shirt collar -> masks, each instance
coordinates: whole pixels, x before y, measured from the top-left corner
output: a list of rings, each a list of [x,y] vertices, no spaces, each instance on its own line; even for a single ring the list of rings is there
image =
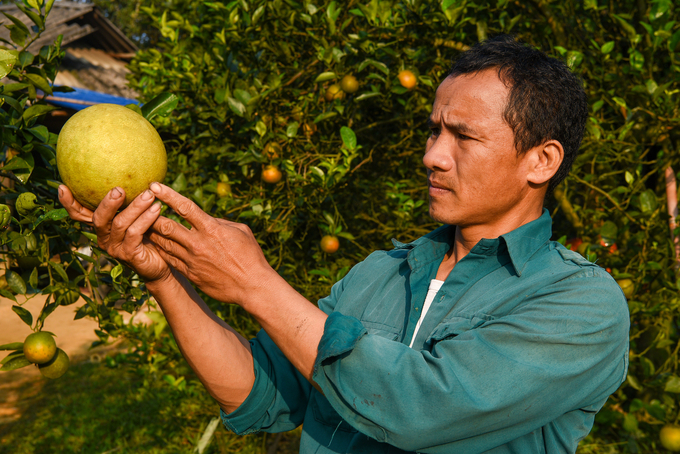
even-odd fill
[[[520,276],[526,264],[539,248],[549,240],[552,235],[552,220],[547,209],[543,209],[542,215],[537,219],[521,226],[514,230],[502,235],[497,239],[483,239],[470,251],[483,255],[494,255],[500,252],[504,252],[506,248],[499,247],[501,238],[505,244],[509,257],[517,275]],[[452,245],[455,226],[444,225],[410,243],[403,243],[392,238],[392,242],[395,248],[409,250],[427,244],[434,246],[435,255],[445,254]]]
[[[539,218],[499,237],[505,241],[510,258],[517,275],[520,276],[526,264],[539,248],[547,242],[552,235],[552,220],[547,209],[544,208],[542,214]]]

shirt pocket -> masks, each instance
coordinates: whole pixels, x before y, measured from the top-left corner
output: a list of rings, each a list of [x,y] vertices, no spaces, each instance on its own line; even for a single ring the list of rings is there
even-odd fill
[[[321,393],[314,391],[310,398],[310,404],[314,418],[320,424],[330,427],[334,430],[338,430],[353,433],[358,432],[336,412],[328,401]]]
[[[365,320],[361,320],[361,322],[367,330],[368,334],[373,335],[379,336],[392,341],[396,341],[399,337],[400,331],[398,328],[382,323]]]
[[[426,343],[426,348],[429,350],[439,342],[456,337],[480,327],[486,323],[495,319],[495,317],[487,314],[479,313],[468,315],[460,314],[447,318],[438,325],[432,333]]]

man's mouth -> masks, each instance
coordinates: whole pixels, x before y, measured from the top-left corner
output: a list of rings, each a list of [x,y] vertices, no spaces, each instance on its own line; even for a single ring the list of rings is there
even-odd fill
[[[450,190],[447,187],[440,183],[434,180],[430,179],[428,181],[429,188],[432,189],[440,191],[446,191]]]

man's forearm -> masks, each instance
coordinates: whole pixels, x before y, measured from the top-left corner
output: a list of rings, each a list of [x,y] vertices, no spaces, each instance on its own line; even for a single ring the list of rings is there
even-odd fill
[[[249,342],[213,313],[184,277],[175,272],[173,276],[161,282],[148,282],[147,287],[159,304],[170,326],[180,349],[185,358],[209,392],[218,402],[224,411],[228,413],[236,409],[249,394],[254,382],[253,361]]]
[[[259,290],[251,293],[247,301],[241,303],[244,309],[253,315],[267,333],[297,370],[315,386],[312,379],[314,364],[316,360],[319,342],[323,334],[326,314],[300,294],[281,277],[273,271],[271,279],[267,279]]]

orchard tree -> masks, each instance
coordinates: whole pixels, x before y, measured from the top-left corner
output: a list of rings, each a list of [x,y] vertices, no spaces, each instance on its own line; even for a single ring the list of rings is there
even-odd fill
[[[680,415],[679,338],[675,314],[680,306],[674,220],[675,170],[680,170],[678,121],[680,14],[670,0],[479,2],[463,0],[423,1],[214,1],[184,0],[180,2],[141,2],[138,11],[160,36],[156,46],[141,51],[131,63],[130,84],[146,103],[162,93],[172,93],[180,100],[172,115],[152,119],[165,139],[170,161],[167,182],[214,216],[249,224],[272,266],[311,301],[327,294],[331,285],[371,251],[391,247],[391,237],[407,242],[437,227],[427,215],[424,168],[421,161],[428,132],[426,124],[436,88],[457,54],[489,36],[508,32],[566,62],[583,79],[591,106],[586,136],[571,174],[546,202],[554,221],[554,236],[608,270],[617,279],[628,297],[631,317],[629,377],[598,415],[592,434],[581,443],[580,452],[659,452],[661,428],[666,442]],[[76,291],[86,299],[77,316],[98,318],[102,342],[110,335],[125,335],[135,342],[139,352],[120,358],[151,374],[169,374],[175,384],[189,373],[159,320],[157,334],[122,323],[121,310],[134,311],[149,300],[143,285],[132,272],[114,261],[105,262],[87,227],[65,219],[55,201],[54,137],[39,127],[39,115],[23,117],[31,109],[49,109],[30,94],[35,74],[53,80],[52,67],[37,56],[27,64],[15,66],[8,76],[23,84],[9,94],[4,84],[3,149],[7,155],[3,172],[14,184],[4,188],[6,203],[29,191],[36,195],[34,212],[15,213],[3,237],[9,295],[50,294],[44,315],[59,304],[61,292]],[[207,299],[214,311],[249,337],[258,328],[239,308]],[[93,256],[80,253],[80,246],[93,245]],[[45,51],[46,57],[59,54],[58,44]],[[31,0],[27,7],[41,6],[40,0]],[[328,236],[339,241],[328,249]],[[33,326],[39,332],[42,314]]]

